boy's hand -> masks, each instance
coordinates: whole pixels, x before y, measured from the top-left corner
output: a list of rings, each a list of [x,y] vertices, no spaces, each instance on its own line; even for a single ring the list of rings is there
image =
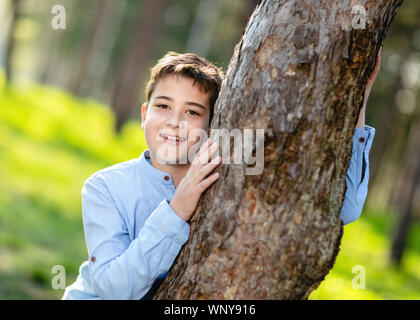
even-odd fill
[[[365,125],[365,117],[366,107],[367,101],[374,83],[379,72],[381,63],[381,57],[382,47],[381,47],[378,52],[374,68],[370,74],[365,88],[363,104],[359,114],[358,121],[356,125],[358,127],[362,129],[364,129]]]
[[[365,90],[364,99],[364,103],[365,105],[370,94],[372,88],[380,69],[381,61],[381,57],[382,47],[381,47],[378,52],[374,68],[369,76],[366,86]]]
[[[184,220],[188,221],[196,208],[201,195],[208,187],[218,179],[219,175],[218,173],[213,173],[207,177],[207,175],[215,169],[219,164],[221,160],[220,154],[213,160],[213,156],[218,150],[218,142],[213,142],[210,137],[201,147],[191,164],[185,176],[181,181],[170,203],[171,208]]]

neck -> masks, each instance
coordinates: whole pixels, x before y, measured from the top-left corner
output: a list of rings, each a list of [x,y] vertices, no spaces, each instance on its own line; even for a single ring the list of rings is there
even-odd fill
[[[152,166],[171,175],[175,188],[177,187],[183,178],[186,174],[191,164],[190,163],[184,164],[163,164],[159,163],[151,151],[150,154],[150,162]]]

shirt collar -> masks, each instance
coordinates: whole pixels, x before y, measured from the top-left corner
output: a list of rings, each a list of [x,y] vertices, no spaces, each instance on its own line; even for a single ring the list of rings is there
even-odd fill
[[[147,160],[150,159],[150,149],[145,149],[142,153],[139,158],[140,158],[140,166],[144,172],[153,179],[157,179],[156,180],[168,185],[173,184],[172,176],[168,173],[158,169],[151,165],[151,163]]]

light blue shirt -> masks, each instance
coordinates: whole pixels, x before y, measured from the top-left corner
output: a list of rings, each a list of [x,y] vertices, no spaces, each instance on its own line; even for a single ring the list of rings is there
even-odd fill
[[[358,219],[361,213],[368,193],[369,171],[369,154],[375,134],[375,128],[365,125],[363,129],[356,127],[353,138],[352,156],[349,165],[346,176],[346,187],[345,197],[340,214],[342,220],[344,225],[351,223]]]
[[[65,289],[62,299],[140,299],[156,292],[156,284],[164,278],[182,247],[189,238],[190,226],[171,209],[169,203],[175,193],[175,189],[171,175],[150,165],[150,150],[145,150],[139,157],[98,171],[86,180],[82,192],[83,223],[89,259],[81,265],[76,281]],[[347,188],[340,216],[344,224],[354,221],[360,216],[368,192],[369,166],[369,153],[375,132],[374,128],[366,125],[365,129],[355,128],[352,155],[346,177]]]

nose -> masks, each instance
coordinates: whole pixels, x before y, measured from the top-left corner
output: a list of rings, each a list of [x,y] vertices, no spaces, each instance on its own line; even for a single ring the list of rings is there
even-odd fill
[[[180,120],[181,122],[180,115],[178,113],[174,113],[171,117],[166,120],[166,124],[174,128],[178,128],[180,125]]]

